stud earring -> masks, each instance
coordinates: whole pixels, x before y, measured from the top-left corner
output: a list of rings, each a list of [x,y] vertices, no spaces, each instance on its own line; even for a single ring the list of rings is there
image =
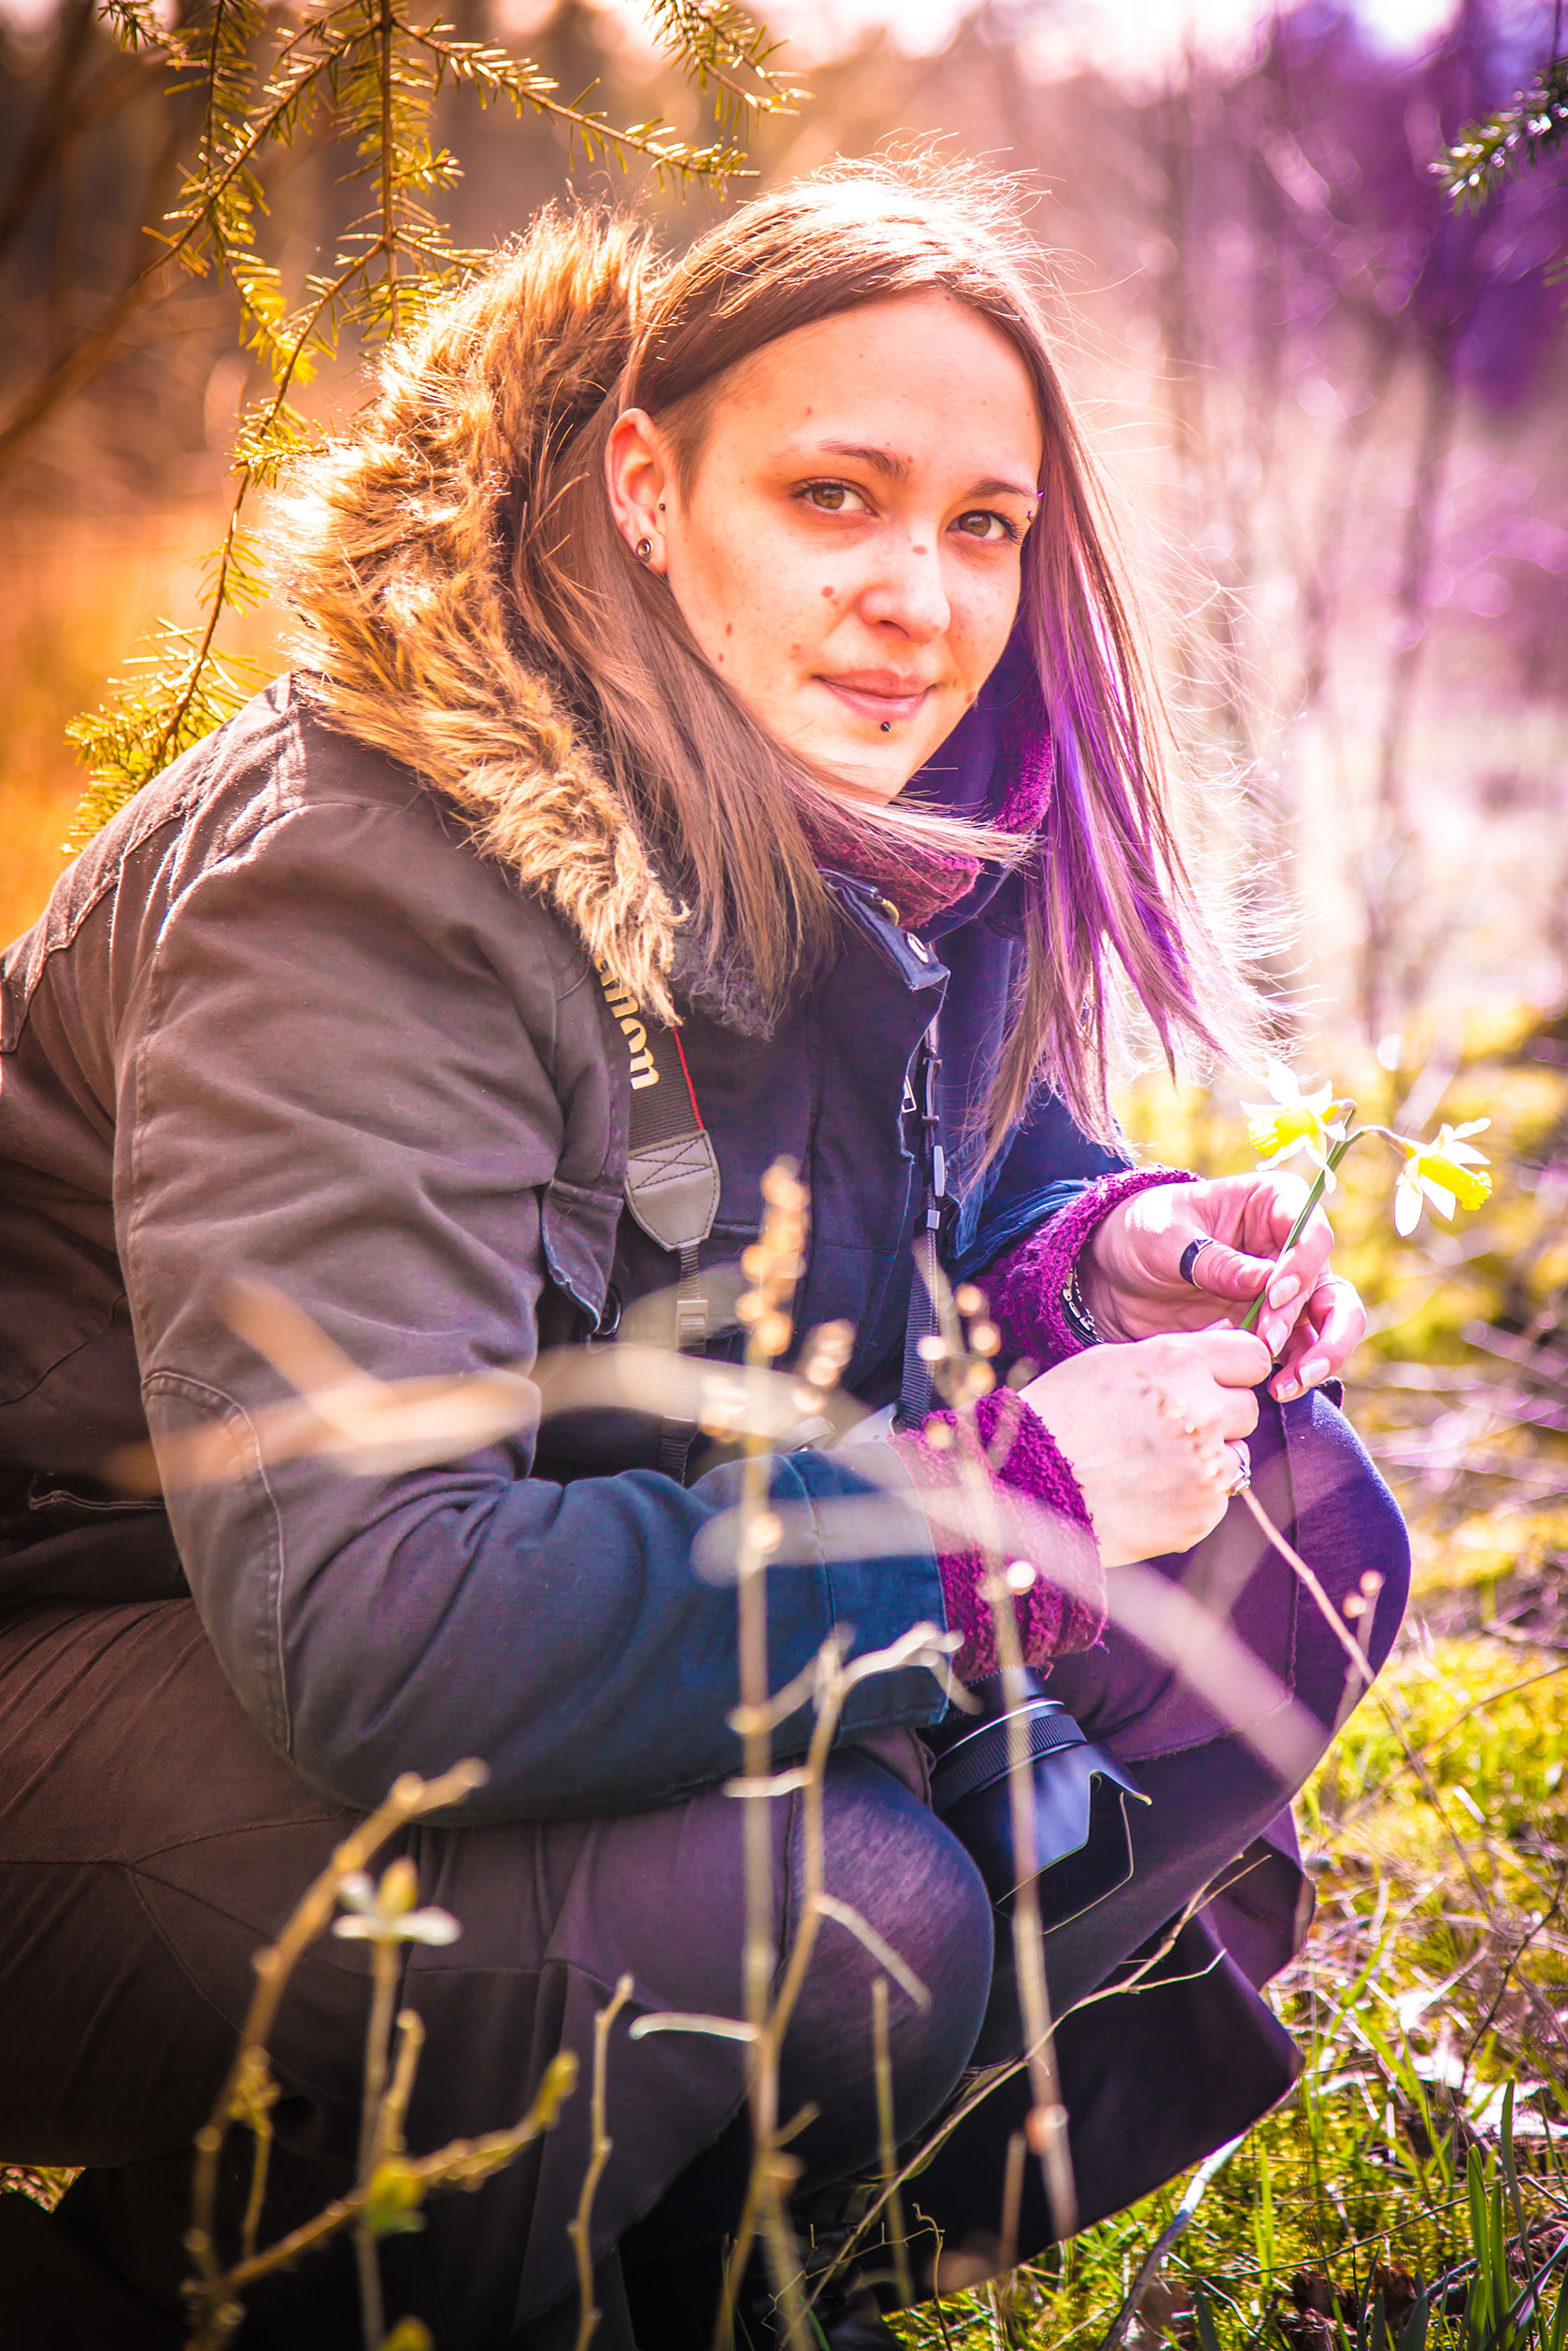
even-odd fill
[[[637,542],[634,550],[637,560],[645,563],[650,561],[653,551],[652,541],[645,535]]]

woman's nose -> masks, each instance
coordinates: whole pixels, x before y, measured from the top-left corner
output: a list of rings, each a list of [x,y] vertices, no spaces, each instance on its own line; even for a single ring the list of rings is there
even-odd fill
[[[951,614],[937,546],[925,535],[912,535],[894,538],[887,548],[877,576],[861,601],[863,617],[874,624],[895,625],[915,642],[928,642],[942,636],[949,626]]]

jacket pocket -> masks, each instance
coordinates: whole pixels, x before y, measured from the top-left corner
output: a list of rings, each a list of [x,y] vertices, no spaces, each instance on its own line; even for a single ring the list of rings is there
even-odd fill
[[[541,1246],[549,1278],[592,1318],[596,1329],[603,1319],[622,1201],[622,1192],[580,1186],[557,1177],[545,1190],[540,1201]]]

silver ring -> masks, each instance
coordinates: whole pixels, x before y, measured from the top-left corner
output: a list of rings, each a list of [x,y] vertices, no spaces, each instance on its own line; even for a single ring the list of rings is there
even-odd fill
[[[1228,1441],[1229,1449],[1236,1459],[1237,1465],[1235,1476],[1226,1489],[1228,1495],[1237,1495],[1251,1486],[1252,1469],[1248,1446],[1242,1441]]]

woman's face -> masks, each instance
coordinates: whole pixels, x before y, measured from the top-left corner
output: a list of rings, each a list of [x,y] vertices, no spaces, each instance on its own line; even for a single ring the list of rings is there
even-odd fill
[[[891,801],[955,727],[1005,649],[1018,606],[1022,540],[1033,515],[1044,444],[1030,377],[1011,342],[984,318],[951,297],[936,292],[876,303],[791,333],[735,367],[713,404],[698,463],[682,489],[664,435],[643,410],[621,415],[608,444],[608,487],[619,523],[633,547],[645,539],[700,648],[777,739],[862,792]]]

